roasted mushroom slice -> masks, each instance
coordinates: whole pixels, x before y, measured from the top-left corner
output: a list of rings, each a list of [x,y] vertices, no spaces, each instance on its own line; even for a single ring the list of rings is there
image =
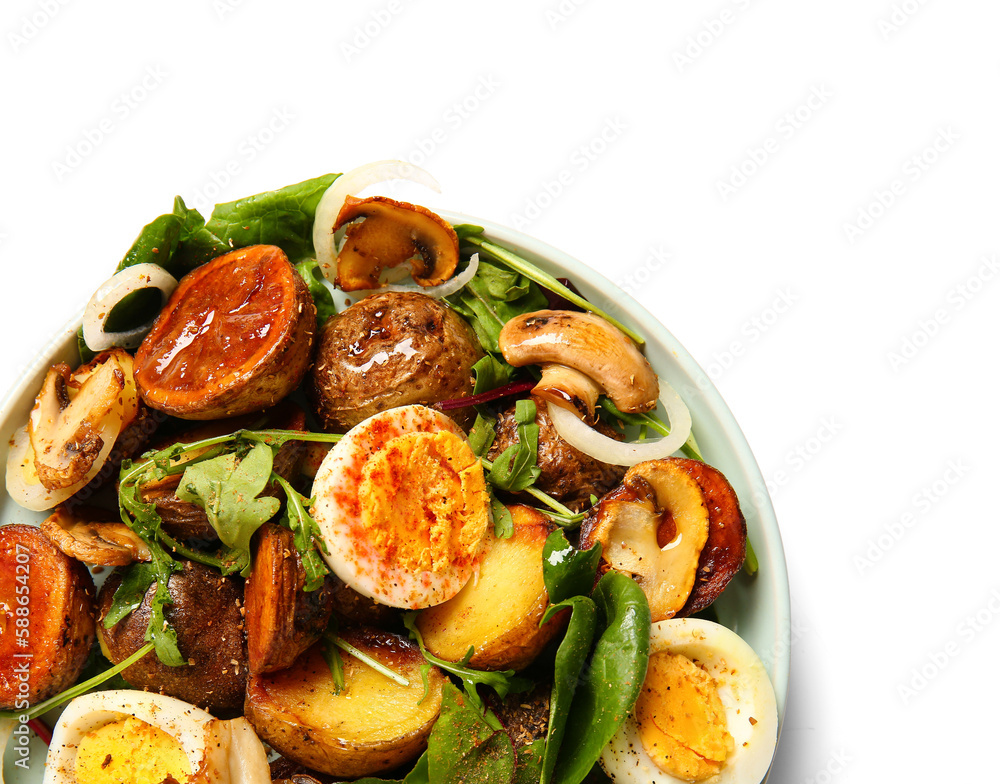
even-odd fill
[[[718,471],[697,461],[677,458],[641,462],[627,472],[621,486],[603,498],[583,524],[580,546],[586,548],[599,541],[603,545],[602,568],[620,571],[633,577],[648,597],[653,622],[702,609],[713,601],[742,563],[745,545],[745,525],[733,490]]]
[[[505,324],[499,336],[499,346],[507,362],[516,367],[534,364],[542,365],[543,377],[533,392],[553,403],[574,412],[582,419],[594,422],[596,395],[593,389],[581,379],[581,375],[606,394],[621,411],[633,413],[650,411],[656,407],[659,391],[659,382],[649,363],[628,337],[608,321],[592,314],[572,311],[542,310],[514,317]],[[552,364],[564,366],[578,372],[550,368]]]
[[[359,199],[348,195],[334,227],[335,231],[349,224],[337,260],[336,285],[344,291],[376,289],[384,283],[381,276],[384,271],[410,262],[412,279],[418,284],[426,287],[439,285],[453,275],[459,260],[458,238],[453,228],[439,216],[423,207],[382,197]]]
[[[140,406],[132,371],[132,357],[119,348],[97,356],[89,363],[72,372],[65,363],[57,364],[48,371],[25,428],[14,435],[7,461],[7,489],[12,498],[21,505],[37,511],[51,508],[67,499],[90,482],[108,461],[119,437],[138,417]]]
[[[55,546],[65,554],[85,563],[110,567],[127,565],[135,561],[151,561],[152,557],[146,543],[120,520],[114,520],[115,514],[91,507],[59,505],[48,518],[41,523],[41,530]]]

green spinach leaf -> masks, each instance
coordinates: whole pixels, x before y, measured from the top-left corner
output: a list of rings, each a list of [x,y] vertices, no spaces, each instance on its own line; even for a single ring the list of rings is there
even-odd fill
[[[430,780],[436,782],[467,782],[471,784],[511,784],[515,778],[516,756],[510,736],[499,728],[495,718],[490,723],[476,707],[466,705],[462,695],[455,686],[445,683],[441,713],[428,740],[428,771]]]
[[[231,202],[217,205],[205,227],[231,249],[260,244],[275,245],[282,248],[293,262],[313,254],[312,234],[315,212],[322,195],[340,174],[328,174],[279,189],[258,194]]]
[[[331,290],[328,286],[316,260],[312,258],[308,258],[296,264],[296,269],[305,281],[308,287],[317,311],[317,329],[321,328],[329,317],[337,313]]]
[[[517,443],[511,445],[498,456],[490,469],[487,479],[494,487],[511,492],[522,491],[534,483],[542,471],[537,465],[537,457],[539,426],[536,421],[536,405],[531,399],[522,399],[517,401],[515,409],[515,421],[517,425]]]
[[[603,547],[599,542],[587,550],[579,550],[572,546],[561,529],[557,529],[549,535],[543,549],[543,576],[550,602],[559,603],[572,596],[590,594],[595,584],[597,571]]]
[[[597,761],[603,749],[621,726],[639,694],[645,676],[649,653],[650,613],[644,592],[632,579],[618,572],[607,572],[599,582],[591,595],[598,610],[598,628],[602,630],[595,645],[591,658],[582,672],[570,708],[570,715],[587,718],[567,724],[552,781],[558,784],[580,784]]]

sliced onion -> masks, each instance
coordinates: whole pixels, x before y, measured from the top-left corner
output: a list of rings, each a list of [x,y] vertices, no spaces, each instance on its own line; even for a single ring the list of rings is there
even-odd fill
[[[355,195],[371,185],[390,180],[401,179],[409,180],[440,192],[440,186],[428,172],[404,161],[394,160],[385,160],[364,165],[343,174],[336,179],[323,194],[317,207],[313,227],[313,243],[319,268],[329,281],[334,282],[336,278],[336,259],[337,251],[333,228],[348,196]]]
[[[470,258],[469,263],[465,270],[437,286],[424,287],[414,282],[406,284],[388,284],[375,289],[353,291],[349,293],[356,301],[373,294],[388,292],[418,292],[437,299],[449,296],[464,287],[475,275],[479,265],[479,256],[476,252]]]
[[[560,436],[572,446],[599,461],[613,465],[632,466],[644,461],[669,457],[685,443],[690,435],[692,422],[688,408],[671,386],[660,380],[660,400],[666,412],[670,427],[669,435],[657,440],[647,440],[632,443],[619,441],[604,435],[586,424],[573,413],[559,406],[549,404],[548,411],[553,425]]]
[[[161,309],[178,284],[177,280],[160,266],[152,263],[144,263],[131,266],[118,272],[97,289],[86,307],[83,320],[83,336],[88,347],[97,353],[114,347],[136,348],[152,327],[155,315],[145,323],[131,330],[116,332],[106,332],[104,326],[108,317],[116,305],[129,294],[142,289],[155,288],[161,291]]]

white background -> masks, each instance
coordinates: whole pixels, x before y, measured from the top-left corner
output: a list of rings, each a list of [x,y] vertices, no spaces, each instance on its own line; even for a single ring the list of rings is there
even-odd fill
[[[997,721],[972,719],[1000,697],[996,665],[1000,602],[995,484],[998,215],[1000,6],[990,0],[844,0],[834,3],[761,0],[613,3],[590,0],[486,4],[391,0],[333,3],[208,0],[162,3],[6,0],[0,13],[0,178],[1,388],[5,388],[110,273],[142,225],[170,208],[175,193],[199,208],[381,158],[403,157],[430,169],[445,187],[441,205],[519,228],[558,246],[617,281],[663,321],[711,375],[740,422],[772,490],[788,558],[793,612],[790,700],[772,782],[993,779]]]

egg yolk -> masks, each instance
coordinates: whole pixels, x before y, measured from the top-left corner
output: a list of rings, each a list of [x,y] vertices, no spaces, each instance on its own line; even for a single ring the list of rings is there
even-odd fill
[[[446,572],[456,567],[463,567],[478,556],[488,526],[487,497],[482,468],[467,443],[454,433],[443,431],[434,433],[416,432],[396,437],[364,463],[359,492],[362,523],[371,542],[387,560],[408,571]]]
[[[643,688],[636,704],[636,715],[641,742],[648,755],[663,772],[688,781],[703,781],[718,773],[733,749],[733,740],[727,729],[726,717],[715,682],[709,674],[685,656],[668,652],[652,654]]]
[[[102,726],[86,734],[78,746],[75,765],[76,781],[88,784],[160,784],[171,779],[180,784],[190,781],[191,765],[178,740],[159,728],[131,716]]]

